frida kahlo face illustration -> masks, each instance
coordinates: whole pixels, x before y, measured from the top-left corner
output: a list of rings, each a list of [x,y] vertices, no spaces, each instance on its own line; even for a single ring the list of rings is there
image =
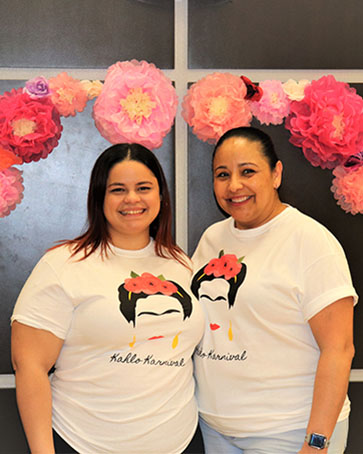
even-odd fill
[[[219,302],[224,301],[228,302],[228,308],[233,307],[238,289],[245,279],[247,268],[246,264],[242,263],[243,257],[239,259],[233,254],[225,254],[221,250],[218,258],[212,259],[194,275],[191,287],[193,293],[200,301],[209,302]]]
[[[212,304],[224,304],[228,303],[228,309],[231,309],[234,305],[237,293],[245,278],[247,270],[246,264],[242,263],[243,257],[239,259],[233,254],[225,254],[221,250],[218,258],[212,259],[194,275],[191,287],[193,294],[207,307]],[[209,327],[211,331],[218,331],[221,327],[221,320],[210,320]],[[227,330],[229,340],[233,340],[232,320],[230,320],[227,327],[223,327]],[[211,317],[214,311],[208,311]]]

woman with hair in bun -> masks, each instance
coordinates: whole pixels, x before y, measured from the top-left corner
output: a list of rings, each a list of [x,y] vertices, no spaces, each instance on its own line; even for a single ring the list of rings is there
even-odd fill
[[[253,127],[240,127],[227,132],[217,141],[212,160],[215,197],[219,207],[230,217],[211,226],[204,232],[193,256],[195,272],[191,289],[204,307],[206,315],[206,333],[195,354],[195,372],[200,413],[200,423],[207,454],[312,454],[316,452],[342,454],[346,443],[350,405],[347,394],[351,362],[354,354],[353,337],[353,306],[357,301],[344,252],[335,237],[321,224],[280,200],[278,190],[281,183],[283,166],[277,157],[270,136]]]

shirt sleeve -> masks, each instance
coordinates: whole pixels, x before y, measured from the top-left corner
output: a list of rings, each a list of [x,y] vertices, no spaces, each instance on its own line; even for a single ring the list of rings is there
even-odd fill
[[[48,330],[61,339],[65,339],[67,333],[71,323],[74,309],[73,305],[62,286],[56,273],[50,265],[43,258],[38,262],[25,284],[17,299],[11,319],[11,323],[15,320],[24,324],[40,329]]]
[[[349,267],[343,250],[340,244],[332,234],[323,228],[320,232],[314,232],[314,238],[305,239],[302,254],[303,257],[302,262],[304,265],[302,269],[303,292],[301,300],[304,317],[305,321],[307,321],[327,306],[342,298],[352,296],[354,300],[354,305],[358,302],[358,297],[352,283]],[[310,243],[308,247],[307,242]]]

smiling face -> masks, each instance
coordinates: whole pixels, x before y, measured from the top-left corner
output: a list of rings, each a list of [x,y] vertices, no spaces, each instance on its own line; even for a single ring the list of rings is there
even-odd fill
[[[214,191],[218,203],[222,209],[234,218],[237,229],[248,229],[258,227],[269,221],[285,208],[279,199],[277,189],[281,183],[282,169],[282,164],[279,160],[274,169],[271,169],[268,161],[261,151],[261,144],[257,141],[253,141],[240,137],[232,137],[225,140],[216,151],[213,164]]]
[[[104,214],[106,218],[108,226],[108,230],[112,244],[123,249],[140,249],[146,246],[149,241],[149,233],[150,225],[155,219],[159,213],[160,209],[160,202],[159,185],[155,176],[148,167],[137,161],[129,160],[125,160],[114,165],[111,169],[108,176],[104,201]]]

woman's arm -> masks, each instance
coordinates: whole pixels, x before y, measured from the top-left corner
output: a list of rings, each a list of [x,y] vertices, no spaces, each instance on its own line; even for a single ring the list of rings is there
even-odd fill
[[[309,320],[310,327],[320,349],[320,357],[316,373],[312,407],[307,429],[307,433],[320,433],[330,439],[345,399],[349,382],[350,367],[354,355],[353,334],[353,297],[347,297],[333,303],[325,308]],[[318,451],[310,446],[305,442],[299,454],[306,454],[327,453],[327,449]]]
[[[35,328],[14,321],[12,325],[12,337],[11,342],[13,367],[15,372],[17,403],[29,446],[32,454],[54,454],[54,449],[52,433],[52,401],[50,384],[48,376],[48,372],[55,362],[63,345],[63,340],[48,331]]]

